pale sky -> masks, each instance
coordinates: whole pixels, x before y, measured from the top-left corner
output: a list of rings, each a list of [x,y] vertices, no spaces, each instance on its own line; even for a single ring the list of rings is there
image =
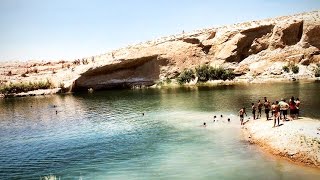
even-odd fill
[[[105,53],[111,50],[137,43],[173,34],[207,28],[236,23],[304,12],[316,10],[320,10],[320,0],[225,0],[221,1],[207,0],[0,0],[0,61],[31,60],[55,60],[80,58]]]

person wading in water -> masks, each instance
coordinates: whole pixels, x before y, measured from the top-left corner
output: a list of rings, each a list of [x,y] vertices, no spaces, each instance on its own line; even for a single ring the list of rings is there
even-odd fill
[[[244,125],[244,121],[243,123],[244,119],[244,114],[247,116],[245,109],[245,107],[241,108],[243,109],[240,109],[239,113],[241,125]]]

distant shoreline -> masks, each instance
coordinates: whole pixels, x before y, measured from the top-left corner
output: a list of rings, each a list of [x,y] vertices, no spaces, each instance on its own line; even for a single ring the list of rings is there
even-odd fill
[[[257,145],[268,152],[272,154],[289,160],[297,163],[312,167],[320,168],[320,121],[304,117],[297,120],[281,122],[282,125],[279,127],[272,128],[273,124],[273,120],[266,121],[264,118],[256,120],[252,120],[244,125],[243,130],[243,135],[246,141]]]
[[[301,79],[293,81],[286,78],[270,78],[266,79],[253,79],[255,80],[251,81],[248,79],[235,80],[229,81],[230,80],[225,81],[221,80],[210,81],[203,83],[191,83],[180,85],[177,83],[164,84],[160,85],[156,84],[152,86],[144,87],[133,87],[130,89],[140,89],[151,88],[149,89],[157,88],[161,89],[162,88],[179,88],[183,87],[188,88],[207,87],[228,86],[246,85],[255,84],[259,84],[280,83],[292,83],[307,82],[314,83],[319,81],[320,83],[320,78],[309,78]],[[60,88],[54,88],[52,89],[40,89],[32,91],[26,92],[17,93],[5,94],[1,94],[0,92],[0,99],[3,98],[10,98],[21,97],[34,96],[47,95],[58,94],[62,94],[67,93]],[[92,91],[88,89],[88,93],[92,93],[95,91]],[[66,92],[69,93],[73,93],[71,92]]]

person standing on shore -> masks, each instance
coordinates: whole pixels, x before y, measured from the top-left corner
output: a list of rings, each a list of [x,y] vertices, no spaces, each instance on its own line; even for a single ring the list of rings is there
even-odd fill
[[[279,113],[280,109],[278,103],[280,102],[276,101],[276,103],[272,103],[271,109],[273,113],[274,125],[273,127],[276,127],[276,123],[278,120],[278,127],[280,123],[280,120]]]
[[[295,102],[296,104],[296,117],[298,120],[299,114],[300,101],[298,97]]]
[[[266,96],[265,99],[264,105],[265,109],[266,119],[269,120],[269,114],[271,105],[270,104],[269,100],[266,99]]]
[[[263,105],[259,99],[258,101],[258,110],[257,119],[260,118],[261,118],[262,108]]]
[[[241,125],[244,125],[244,121],[243,123],[244,119],[244,114],[247,116],[245,109],[245,107],[241,108],[243,109],[240,109],[239,113]]]
[[[280,102],[279,101],[280,111],[280,116],[283,121],[285,121],[287,118],[287,111],[289,107],[288,103],[286,103],[286,100],[282,98]]]
[[[256,120],[256,107],[254,103],[252,103],[252,108],[251,106],[252,110],[253,119]]]
[[[290,119],[291,121],[295,119],[296,115],[296,104],[293,96],[292,96],[289,102],[290,115]]]

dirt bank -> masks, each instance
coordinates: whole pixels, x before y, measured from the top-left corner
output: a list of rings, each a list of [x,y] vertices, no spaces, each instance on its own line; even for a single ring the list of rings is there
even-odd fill
[[[273,128],[273,120],[266,121],[265,119],[259,120],[251,121],[245,124],[243,128],[243,134],[246,140],[252,143],[256,144],[271,153],[291,160],[295,162],[302,163],[306,165],[315,167],[320,168],[320,121],[304,117],[297,120],[291,121],[281,122],[281,126]]]

